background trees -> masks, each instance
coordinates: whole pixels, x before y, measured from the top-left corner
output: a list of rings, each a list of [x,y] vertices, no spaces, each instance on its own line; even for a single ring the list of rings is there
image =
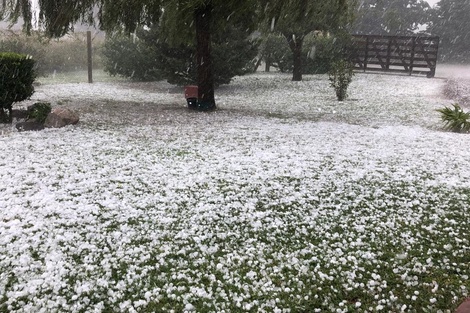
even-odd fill
[[[470,62],[470,21],[469,17],[470,7],[470,1],[466,0],[440,0],[434,10],[431,18],[431,22],[427,30],[432,34],[440,36],[440,44],[439,48],[440,52],[440,56],[443,61],[454,62]]]
[[[268,28],[281,34],[285,38],[292,53],[293,80],[302,80],[302,49],[306,36],[315,31],[336,32],[342,28],[350,16],[350,0],[315,1],[305,0],[137,0],[133,1],[123,0],[39,0],[39,16],[38,23],[50,37],[59,37],[73,30],[73,25],[78,21],[89,24],[95,24],[104,30],[110,32],[121,32],[127,34],[134,32],[138,29],[153,29],[158,26],[161,41],[160,50],[150,49],[142,53],[148,54],[151,61],[162,57],[160,52],[186,47],[192,42],[195,50],[194,58],[197,71],[196,81],[199,88],[199,109],[215,109],[214,90],[214,54],[216,50],[213,45],[220,33],[217,31],[227,29],[245,33],[247,37],[258,25],[259,17]],[[25,31],[31,31],[34,20],[31,13],[31,2],[22,0],[5,0],[0,3],[0,17],[15,21],[21,16],[25,21]],[[233,54],[241,47],[227,46],[223,54],[237,63]],[[188,52],[182,49],[182,57]],[[149,64],[142,60],[143,67]],[[149,76],[161,74],[154,72]],[[239,63],[237,68],[244,68]],[[226,35],[226,41],[231,37]],[[227,72],[233,69],[227,68]],[[233,74],[239,73],[233,70]]]
[[[198,72],[199,99],[202,109],[215,109],[214,90],[214,81],[212,69],[211,38],[214,29],[222,27],[228,23],[235,25],[244,25],[245,29],[249,31],[253,21],[254,13],[253,8],[254,0],[137,0],[133,1],[123,0],[39,0],[39,19],[38,24],[43,27],[48,35],[52,37],[59,37],[72,30],[75,22],[80,21],[91,24],[96,23],[105,31],[122,31],[128,33],[133,32],[140,26],[151,26],[161,23],[171,36],[180,40],[188,40],[190,34],[196,44],[196,56]],[[21,16],[25,22],[25,30],[30,32],[33,22],[30,2],[19,0],[5,0],[0,3],[0,17],[15,21]]]
[[[315,31],[326,32],[337,32],[348,23],[351,11],[350,1],[344,0],[317,1],[307,0],[261,0],[265,23],[269,24],[272,31],[280,32],[286,39],[293,56],[293,80],[298,81],[302,80],[302,50],[305,37],[309,34]]]
[[[363,34],[386,35],[409,35],[415,33],[421,25],[429,22],[431,14],[431,9],[428,3],[423,0],[365,0],[360,2],[357,13],[357,17],[352,29],[353,33]]]
[[[365,0],[360,2],[357,13],[357,17],[353,25],[352,32],[362,34],[405,35],[410,35],[422,32],[440,37],[439,55],[440,61],[451,62],[470,62],[470,21],[468,17],[470,10],[470,1],[466,0],[441,0],[432,9],[425,0]]]
[[[118,33],[113,36],[108,36],[103,49],[104,59],[104,69],[112,75],[118,75],[142,81],[152,81],[166,79],[169,83],[178,85],[197,84],[197,69],[195,44],[191,42],[181,42],[177,44],[171,44],[165,39],[165,35],[159,27],[155,26],[150,29],[139,29],[134,36],[129,37]],[[251,40],[244,31],[231,26],[216,30],[212,40],[212,49],[214,80],[214,85],[229,84],[233,76],[240,75],[253,71],[255,59],[258,52],[258,40]]]

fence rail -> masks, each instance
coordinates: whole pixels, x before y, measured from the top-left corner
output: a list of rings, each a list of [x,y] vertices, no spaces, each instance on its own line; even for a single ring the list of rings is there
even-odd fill
[[[436,68],[439,42],[439,37],[435,36],[393,36],[371,35],[353,35],[353,40],[354,52],[353,61],[355,64],[355,68],[365,71],[375,71],[404,72],[410,74],[424,74],[428,77],[434,77]]]

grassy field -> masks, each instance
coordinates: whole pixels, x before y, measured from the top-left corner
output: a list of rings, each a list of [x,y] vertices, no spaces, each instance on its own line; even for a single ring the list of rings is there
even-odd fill
[[[403,76],[356,74],[349,101],[337,102],[325,75],[308,76],[297,84],[284,74],[259,74],[240,78],[217,91],[218,112],[198,113],[185,110],[183,96],[166,90],[167,84],[141,85],[123,81],[89,84],[43,82],[37,89],[37,100],[49,99],[56,105],[69,105],[81,113],[81,123],[75,127],[23,133],[9,132],[0,137],[0,148],[4,152],[0,162],[0,312],[451,312],[470,292],[470,256],[470,136],[441,132],[439,116],[434,109],[450,103],[439,96],[444,80]]]

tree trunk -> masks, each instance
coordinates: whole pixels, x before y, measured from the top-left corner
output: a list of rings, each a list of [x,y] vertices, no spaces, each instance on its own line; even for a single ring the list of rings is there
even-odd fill
[[[303,43],[303,37],[301,36],[295,36],[295,34],[284,34],[284,35],[287,39],[290,48],[293,54],[293,76],[292,80],[295,81],[302,81],[302,60],[301,56]]]
[[[271,60],[268,58],[266,58],[265,61],[265,72],[270,72]]]
[[[195,10],[194,15],[195,22],[197,43],[196,54],[198,69],[197,83],[198,85],[198,103],[197,108],[201,110],[212,110],[216,108],[214,96],[214,82],[211,53],[211,27],[213,6],[211,1],[207,1],[206,3]]]

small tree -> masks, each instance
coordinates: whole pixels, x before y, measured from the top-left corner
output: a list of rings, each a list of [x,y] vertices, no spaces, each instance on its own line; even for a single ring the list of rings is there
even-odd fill
[[[343,101],[347,96],[347,91],[348,87],[352,80],[354,74],[353,69],[353,64],[348,60],[343,59],[339,59],[333,63],[331,68],[329,72],[329,76],[330,84],[335,90],[338,101]]]
[[[12,107],[13,103],[28,99],[34,92],[33,83],[35,79],[35,73],[34,69],[35,61],[30,56],[13,53],[0,53],[0,122],[5,123],[12,123]]]
[[[271,26],[271,30],[282,34],[286,39],[293,56],[293,81],[301,81],[303,65],[302,62],[302,53],[305,38],[313,32],[318,31],[335,33],[344,28],[348,25],[352,17],[352,10],[351,1],[343,0],[317,1],[301,0],[260,0],[263,11],[263,18],[266,24]]]
[[[104,66],[104,70],[113,76],[120,76],[130,78],[139,81],[157,81],[163,79],[163,73],[159,67],[160,61],[160,54],[155,49],[139,38],[142,30],[139,30],[136,35],[130,37],[124,34],[118,33],[107,37],[102,52]]]

